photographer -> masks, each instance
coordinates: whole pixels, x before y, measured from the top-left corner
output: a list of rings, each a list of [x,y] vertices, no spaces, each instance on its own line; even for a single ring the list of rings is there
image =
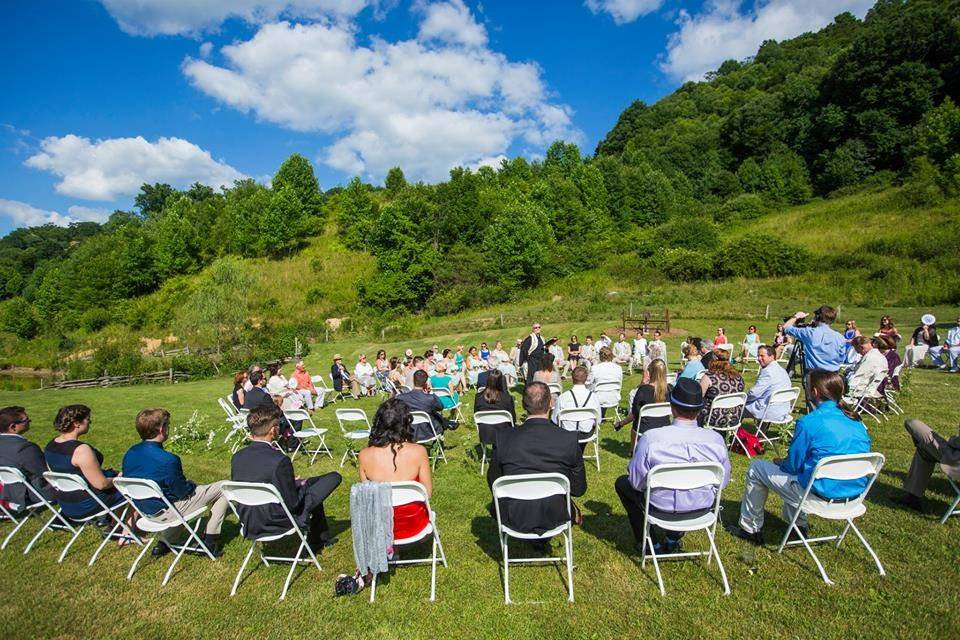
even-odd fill
[[[823,305],[813,313],[813,321],[808,324],[801,323],[810,315],[804,312],[797,312],[791,317],[784,319],[784,332],[802,346],[804,356],[801,366],[803,373],[803,380],[808,411],[812,410],[808,384],[809,372],[813,370],[822,370],[836,373],[843,364],[846,348],[846,342],[843,335],[832,329],[829,325],[836,321],[837,313],[833,307]]]

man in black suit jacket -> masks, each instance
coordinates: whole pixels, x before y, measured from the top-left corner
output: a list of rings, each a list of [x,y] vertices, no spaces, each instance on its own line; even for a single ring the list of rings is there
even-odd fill
[[[549,420],[553,400],[549,389],[544,383],[534,382],[525,386],[522,402],[529,418],[514,430],[502,430],[497,433],[494,451],[487,477],[489,485],[502,476],[557,472],[569,478],[571,496],[583,496],[587,487],[584,463],[576,432],[562,430]],[[570,519],[565,496],[552,496],[536,502],[523,500],[506,499],[500,500],[500,511],[504,524],[519,532],[539,534],[558,526]]]
[[[526,384],[530,384],[533,380],[533,376],[541,367],[542,359],[546,349],[544,339],[540,336],[541,326],[539,322],[532,325],[532,333],[525,338],[520,347],[519,362],[521,368],[525,362],[527,366],[526,373]]]
[[[398,395],[397,398],[402,402],[412,411],[422,411],[427,413],[430,417],[437,435],[442,434],[446,426],[446,422],[442,415],[443,407],[438,397],[428,390],[428,377],[426,371],[418,370],[414,372],[413,381],[414,387],[409,391]],[[425,423],[417,423],[415,427],[414,437],[416,441],[422,441],[433,437],[433,433]]]
[[[342,483],[342,476],[336,471],[303,480],[295,478],[292,461],[272,444],[279,435],[281,411],[273,406],[252,409],[247,420],[251,442],[234,455],[231,462],[231,479],[235,481],[267,483],[276,487],[284,503],[301,528],[306,528],[308,545],[315,551],[329,542],[328,527],[322,502]],[[290,526],[281,505],[272,504],[256,507],[237,506],[237,511],[242,524],[245,537],[252,539],[289,530]]]
[[[272,397],[266,392],[265,387],[266,381],[262,372],[257,371],[249,375],[249,379],[252,385],[251,391],[245,392],[243,409],[252,410],[259,407],[275,407]]]
[[[29,430],[31,421],[23,407],[11,406],[0,409],[0,466],[8,466],[20,470],[29,484],[47,499],[52,501],[53,493],[42,477],[47,468],[42,451],[36,444],[26,439],[22,435]],[[39,501],[22,483],[9,486],[4,486],[0,498],[22,507]]]

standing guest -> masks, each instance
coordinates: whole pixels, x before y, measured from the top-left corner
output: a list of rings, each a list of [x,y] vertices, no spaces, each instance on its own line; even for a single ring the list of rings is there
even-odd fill
[[[847,374],[848,396],[858,399],[867,392],[872,392],[877,390],[868,388],[880,373],[886,373],[888,369],[888,364],[887,360],[875,345],[874,341],[880,338],[869,338],[865,336],[860,336],[854,339],[854,348],[862,359]]]
[[[340,473],[333,472],[303,480],[295,478],[292,460],[272,445],[279,435],[281,412],[276,406],[253,409],[247,419],[250,442],[234,454],[231,463],[231,479],[235,481],[271,484],[277,489],[285,505],[300,527],[307,529],[307,543],[314,552],[331,543],[323,502],[343,482]],[[236,505],[244,537],[251,540],[288,531],[290,526],[282,507],[276,504],[258,506]]]
[[[514,399],[508,391],[506,385],[505,377],[498,369],[491,369],[488,374],[484,391],[476,395],[474,405],[474,413],[481,411],[499,410],[508,411],[515,425],[516,417]],[[494,444],[497,431],[504,428],[511,428],[509,423],[490,425],[482,424],[478,425],[479,437],[482,443],[489,445]]]
[[[731,365],[730,360],[731,351],[724,347],[732,347],[732,345],[724,344],[714,352],[714,356],[700,381],[701,388],[704,400],[704,406],[700,413],[698,420],[701,425],[706,424],[707,419],[710,414],[713,402],[718,395],[744,392],[744,381],[739,371]],[[725,427],[738,423],[741,417],[741,409],[725,409],[712,412],[711,425]]]
[[[350,385],[351,394],[354,399],[358,398],[360,391],[359,383],[353,378],[352,378],[342,362],[342,357],[339,353],[334,355],[333,362],[331,369],[331,378],[333,385],[335,391],[342,394],[345,382]]]
[[[30,430],[31,421],[24,407],[16,406],[8,406],[0,410],[0,466],[8,466],[19,470],[23,475],[27,483],[48,500],[53,499],[54,494],[52,488],[47,485],[42,475],[47,469],[43,454],[38,445],[26,439],[23,434]],[[20,483],[12,485],[4,485],[0,494],[0,498],[12,505],[22,508],[38,501],[32,492]]]
[[[705,370],[701,360],[702,356],[698,347],[696,344],[688,344],[684,350],[685,363],[683,368],[678,377],[696,380],[696,376],[701,372]]]
[[[354,379],[360,386],[363,391],[364,395],[371,396],[375,394],[377,383],[374,373],[375,373],[373,366],[367,360],[365,354],[361,353],[358,357],[358,362],[355,366],[354,373]]]
[[[548,353],[543,356],[541,367],[534,375],[534,381],[546,384],[560,384],[560,374],[555,370],[554,363],[554,359],[552,354]]]
[[[588,371],[593,366],[597,359],[598,353],[597,348],[591,335],[587,335],[585,339],[585,344],[581,346],[580,354],[580,358],[583,365],[587,367]]]
[[[222,556],[219,543],[220,532],[229,504],[221,493],[222,481],[200,486],[186,478],[183,472],[181,460],[178,456],[165,450],[162,445],[168,439],[170,414],[165,409],[144,409],[137,414],[135,426],[141,442],[130,447],[122,459],[123,476],[152,480],[157,484],[163,494],[176,510],[185,516],[203,508],[210,508],[203,541],[214,556]],[[139,510],[162,521],[176,521],[176,515],[165,508],[163,501],[157,498],[135,501]],[[167,530],[161,533],[161,542],[152,550],[155,557],[170,552]]]
[[[428,376],[426,370],[417,370],[413,376],[413,385],[411,390],[396,396],[412,411],[422,411],[429,415],[433,428],[424,423],[418,423],[415,427],[415,441],[424,441],[434,437],[434,430],[438,436],[445,430],[446,424],[442,413],[444,408],[438,397],[431,392]]]
[[[244,400],[245,388],[248,378],[247,372],[246,371],[235,373],[233,390],[231,396],[231,402],[237,410],[242,409],[244,405]]]
[[[798,312],[784,322],[784,332],[802,344],[804,349],[804,366],[807,374],[803,381],[808,412],[813,410],[812,397],[808,382],[810,372],[817,369],[836,373],[844,362],[846,344],[843,336],[829,326],[837,319],[836,309],[824,304],[815,312],[814,319],[809,325],[802,327],[795,326],[798,321],[808,318],[807,312]]]
[[[891,316],[887,315],[881,316],[881,319],[877,334],[883,336],[892,338],[897,344],[901,340],[901,336],[893,322]]]
[[[576,433],[558,429],[549,419],[553,399],[548,387],[542,383],[532,382],[523,389],[522,405],[528,416],[525,422],[515,429],[498,431],[496,435],[493,454],[487,476],[488,485],[492,485],[501,476],[543,473],[561,473],[569,479],[571,497],[583,496],[588,487],[582,454]],[[499,506],[503,524],[518,532],[542,534],[570,520],[566,496],[555,495],[538,501],[502,499]],[[573,373],[575,379],[582,368],[578,367]],[[583,370],[584,382],[587,373]],[[491,515],[496,516],[491,506]]]
[[[602,347],[599,352],[599,362],[590,373],[592,380],[591,388],[596,389],[599,383],[615,382],[617,389],[601,389],[595,392],[600,406],[619,404],[623,381],[623,371],[621,367],[613,362],[613,351],[608,347]],[[601,412],[605,412],[604,407]]]
[[[780,359],[789,343],[789,338],[785,332],[784,323],[777,323],[777,328],[774,336],[773,343],[776,353],[776,359]]]
[[[647,346],[647,352],[646,354],[648,361],[659,359],[666,363],[667,359],[667,348],[665,343],[661,338],[661,334],[660,330],[654,330],[652,339]]]
[[[960,357],[960,318],[958,318],[956,325],[948,331],[946,338],[941,346],[933,347],[929,349],[933,363],[941,369],[947,369],[948,365],[943,360],[943,350],[946,349],[949,361],[949,369],[952,373],[957,371],[957,358]]]
[[[921,325],[917,327],[913,333],[909,344],[905,351],[905,365],[909,368],[919,366],[923,361],[929,349],[935,347],[939,347],[939,339],[936,330],[936,318],[931,314],[924,314],[921,319]]]
[[[845,325],[845,329],[843,336],[846,342],[845,363],[851,365],[855,364],[859,361],[860,357],[853,345],[853,340],[861,334],[854,320],[848,320]]]
[[[559,424],[560,428],[567,431],[579,432],[579,438],[586,438],[591,436],[598,425],[598,420],[583,420],[579,421],[561,420],[559,415],[561,410],[571,408],[581,408],[594,409],[600,414],[600,404],[596,395],[586,386],[588,375],[587,369],[583,366],[578,366],[572,373],[572,388],[561,394],[558,399],[554,408],[553,417],[554,422]]]
[[[666,377],[667,373],[664,360],[656,359],[649,364],[646,374],[646,381],[638,386],[632,402],[630,412],[619,422],[614,425],[617,431],[627,424],[632,424],[631,445],[631,452],[635,449],[637,438],[651,429],[662,427],[670,424],[671,418],[667,416],[661,417],[640,416],[640,409],[647,405],[668,402],[672,386],[667,383]]]
[[[109,508],[123,503],[124,497],[113,487],[113,479],[118,475],[116,471],[102,468],[104,457],[97,449],[79,439],[88,433],[91,423],[91,409],[85,405],[75,404],[61,407],[53,423],[58,435],[47,444],[44,453],[46,465],[51,471],[72,474],[83,478],[97,497]],[[88,517],[102,510],[98,503],[84,491],[61,492],[55,489],[54,494],[63,514],[68,518],[79,519]]]
[[[455,382],[453,378],[447,374],[447,368],[445,363],[441,361],[437,364],[434,375],[430,379],[430,383],[431,389],[446,389],[452,395],[446,396],[438,396],[439,399],[444,409],[450,409],[459,403],[459,394],[455,393]]]
[[[485,361],[489,358],[490,352],[486,342],[481,342],[480,348],[480,352],[479,354],[481,359]]]
[[[624,333],[620,333],[619,336],[618,342],[614,344],[613,349],[614,362],[618,364],[629,364],[631,357],[631,347]]]
[[[760,338],[755,325],[749,325],[747,334],[746,334],[741,344],[742,349],[739,357],[742,360],[748,358],[756,359],[757,353],[757,349],[760,344]]]
[[[772,397],[775,392],[788,389],[792,386],[788,373],[782,368],[776,360],[776,352],[774,347],[767,345],[762,345],[758,350],[758,358],[760,366],[760,371],[756,383],[748,392],[744,409],[745,413],[757,420],[764,416],[764,412],[769,404]],[[781,421],[786,419],[790,411],[790,407],[784,403],[779,403],[767,413],[766,419],[773,421]]]
[[[960,434],[946,439],[923,422],[916,419],[906,419],[905,427],[913,442],[915,449],[911,464],[903,483],[904,494],[897,500],[900,504],[922,513],[925,509],[923,496],[937,464],[945,474],[955,482],[960,483]]]
[[[312,411],[314,408],[313,396],[319,396],[319,393],[315,386],[309,373],[306,369],[305,364],[302,360],[298,360],[295,364],[294,372],[292,373],[290,379],[295,383],[295,390],[300,396],[306,409]],[[318,398],[318,402],[322,405],[322,398]]]
[[[763,543],[764,508],[770,489],[783,499],[783,520],[791,522],[818,462],[826,456],[868,453],[871,447],[871,441],[859,416],[843,404],[844,381],[838,373],[813,369],[808,377],[814,410],[797,421],[795,436],[791,442],[785,459],[765,460],[754,457],[746,476],[746,485],[740,511],[739,526],[729,530],[733,535],[759,545]],[[868,477],[847,480],[821,479],[814,482],[811,493],[824,500],[844,500],[859,495],[867,485]],[[800,513],[795,522],[806,538],[807,526],[806,514]]]
[[[696,418],[704,404],[700,386],[692,380],[680,378],[669,395],[673,420],[669,426],[649,430],[640,437],[628,467],[628,473],[615,481],[615,489],[627,513],[636,543],[635,548],[638,553],[643,552],[646,485],[649,473],[657,464],[690,462],[718,462],[724,469],[722,487],[705,486],[683,490],[653,488],[650,492],[650,514],[663,519],[681,518],[688,519],[711,512],[718,492],[729,483],[730,465],[725,439],[716,431],[699,428]],[[655,528],[651,532],[656,552],[672,553],[680,550],[683,533],[671,531],[662,532]]]
[[[569,367],[571,370],[575,368],[579,365],[581,350],[581,346],[576,335],[572,335],[569,342],[567,351],[568,357]]]
[[[713,344],[715,347],[723,344],[727,344],[728,342],[723,326],[717,329],[717,333],[713,341]]]
[[[646,369],[649,362],[646,357],[648,345],[648,341],[640,331],[637,331],[634,338],[633,343],[632,357],[634,366],[640,369]]]
[[[519,366],[527,365],[525,379],[527,384],[533,382],[535,373],[540,369],[542,360],[546,348],[545,343],[541,335],[541,323],[533,323],[531,334],[526,337],[520,345]]]

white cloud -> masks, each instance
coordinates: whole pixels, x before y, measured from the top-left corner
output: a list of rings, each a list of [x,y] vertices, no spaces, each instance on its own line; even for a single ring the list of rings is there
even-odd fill
[[[755,54],[762,42],[769,39],[782,40],[824,27],[841,13],[848,11],[861,18],[873,4],[875,0],[760,0],[743,13],[740,0],[712,0],[703,12],[694,15],[682,10],[678,22],[680,29],[669,37],[666,55],[660,66],[663,71],[676,79],[689,80],[701,79],[705,73],[715,69],[726,59],[743,59]]]
[[[484,47],[487,43],[487,34],[485,28],[476,21],[470,11],[461,0],[450,0],[446,2],[438,2],[430,4],[419,3],[415,6],[415,10],[422,12],[424,17],[419,30],[419,39],[423,41],[435,40],[455,44],[460,44],[471,47]]]
[[[214,46],[212,42],[203,42],[199,48],[199,55],[205,59],[209,57],[213,50]]]
[[[391,166],[399,165],[411,179],[440,180],[452,166],[477,164],[481,159],[505,154],[516,139],[542,146],[559,137],[579,142],[583,135],[573,127],[569,107],[551,102],[539,68],[535,63],[509,61],[505,56],[480,45],[476,32],[453,26],[467,24],[450,20],[422,29],[423,38],[392,43],[374,37],[368,47],[357,44],[353,29],[341,24],[292,25],[287,23],[266,24],[249,40],[222,48],[223,67],[188,58],[184,63],[184,73],[196,87],[226,105],[297,131],[318,131],[339,136],[321,153],[320,160],[339,170],[380,179]],[[467,9],[458,1],[441,3],[445,11]],[[436,9],[424,5],[425,26]]]
[[[54,186],[58,193],[89,200],[107,201],[137,193],[143,183],[165,182],[177,187],[185,187],[195,182],[217,187],[228,185],[245,176],[229,165],[213,159],[209,152],[186,140],[178,138],[161,138],[152,143],[142,137],[106,139],[92,142],[89,138],[72,135],[45,138],[40,145],[41,151],[28,158],[25,163],[29,167],[51,172],[62,179]]]
[[[144,36],[167,35],[193,35],[216,30],[227,18],[239,18],[254,24],[272,21],[281,16],[315,19],[353,17],[369,5],[377,9],[383,3],[379,0],[101,0],[103,5],[118,23],[121,29],[128,34]]]
[[[92,221],[100,223],[105,222],[113,212],[113,209],[94,207],[88,207],[80,205],[73,205],[68,208],[69,217],[78,221]]]
[[[608,13],[618,25],[630,23],[636,20],[641,16],[654,12],[663,5],[664,0],[585,0],[585,5],[595,14],[602,12]]]

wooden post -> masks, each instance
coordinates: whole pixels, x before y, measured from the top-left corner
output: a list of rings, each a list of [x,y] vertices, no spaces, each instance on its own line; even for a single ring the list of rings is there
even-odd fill
[[[665,319],[666,331],[669,335],[670,331],[670,319],[669,310],[665,308]]]
[[[766,305],[765,314],[765,320],[768,320],[769,318],[769,304]]]
[[[329,330],[326,326],[325,328],[325,337],[324,342],[329,342]]]
[[[503,313],[500,313],[500,320],[501,328],[505,327],[504,326],[504,320]]]
[[[174,379],[174,371],[172,367],[169,370],[169,383],[173,385]]]

